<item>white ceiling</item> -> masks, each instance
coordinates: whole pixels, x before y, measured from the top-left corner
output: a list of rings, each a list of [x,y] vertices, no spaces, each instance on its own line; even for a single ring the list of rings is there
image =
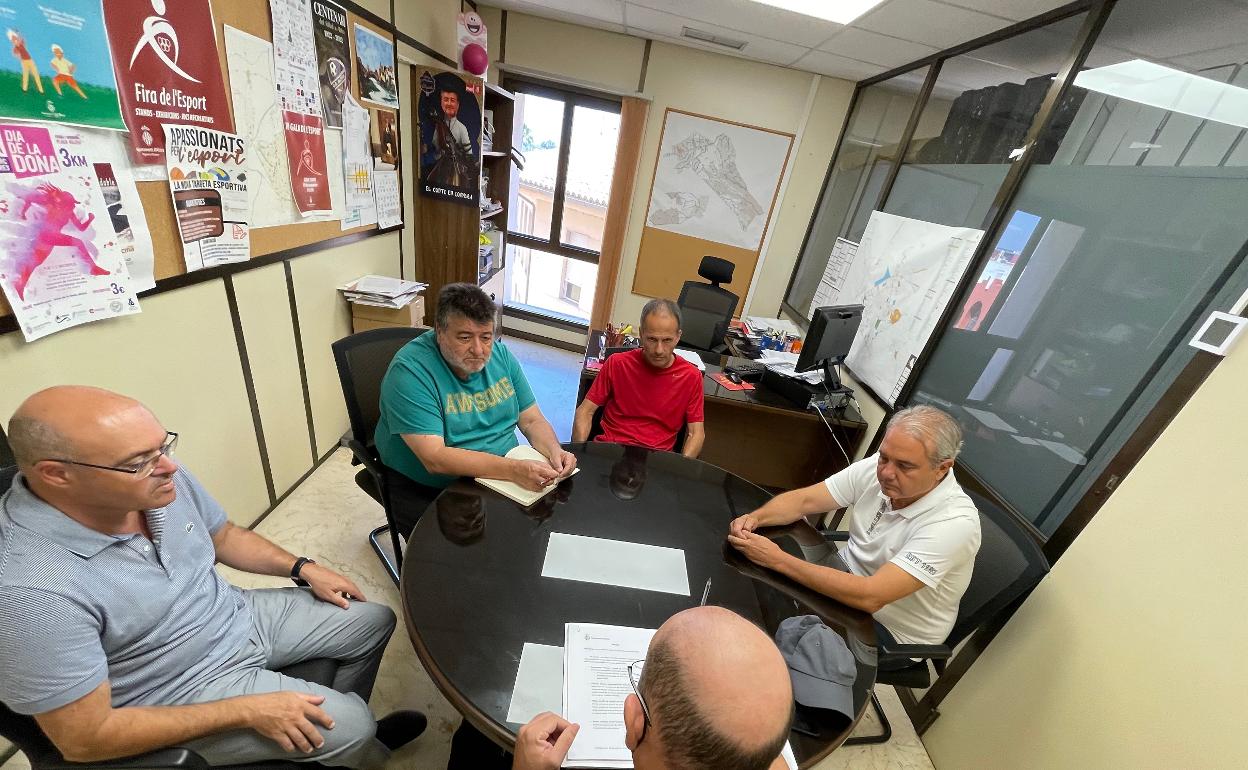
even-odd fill
[[[855,81],[865,79],[1060,6],[1067,0],[887,0],[848,26],[821,20],[746,0],[482,0],[486,4],[534,15],[774,64]],[[692,40],[681,35],[684,26],[747,43],[742,51]]]

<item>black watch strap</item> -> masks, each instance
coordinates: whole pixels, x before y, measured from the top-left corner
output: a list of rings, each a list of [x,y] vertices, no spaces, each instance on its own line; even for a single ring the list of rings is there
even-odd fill
[[[315,564],[314,560],[305,556],[299,556],[295,562],[291,570],[290,575],[291,579],[300,585],[307,585],[306,581],[302,580],[300,576],[301,570],[305,565],[310,563]]]

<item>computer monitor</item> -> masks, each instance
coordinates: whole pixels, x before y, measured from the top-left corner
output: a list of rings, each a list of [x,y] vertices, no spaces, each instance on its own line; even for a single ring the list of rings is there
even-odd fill
[[[811,322],[795,367],[796,372],[806,372],[822,366],[825,370],[825,383],[831,391],[843,388],[834,367],[843,361],[849,352],[860,325],[863,309],[861,304],[823,307],[817,308],[812,317]]]

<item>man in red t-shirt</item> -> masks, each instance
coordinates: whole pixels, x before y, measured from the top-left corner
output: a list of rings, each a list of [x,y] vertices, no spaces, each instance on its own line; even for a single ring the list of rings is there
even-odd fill
[[[698,457],[704,441],[702,371],[674,353],[681,331],[680,310],[672,300],[657,299],[645,304],[639,325],[641,348],[615,354],[606,359],[598,376],[575,413],[572,441],[587,441],[595,412],[603,407],[602,432],[595,440],[626,444],[667,451],[673,450],[677,434],[683,425],[687,434],[680,450],[685,457]]]

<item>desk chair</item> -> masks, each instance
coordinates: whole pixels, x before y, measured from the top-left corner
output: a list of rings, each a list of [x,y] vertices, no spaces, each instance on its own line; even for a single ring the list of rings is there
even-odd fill
[[[900,644],[879,646],[879,664],[919,659],[908,666],[895,669],[877,669],[876,683],[909,688],[928,688],[933,681],[927,661],[931,660],[938,676],[944,673],[946,660],[952,657],[954,648],[972,633],[1033,589],[1049,570],[1050,566],[1039,544],[1024,527],[1008,513],[973,492],[967,491],[980,513],[981,529],[981,545],[976,557],[971,580],[961,601],[954,626],[944,643],[932,645]],[[849,738],[845,745],[884,743],[891,737],[892,729],[877,696],[872,692],[872,706],[883,727],[881,734]],[[847,541],[847,531],[828,531],[823,534],[828,540]]]
[[[725,353],[723,339],[731,321],[739,300],[737,295],[721,287],[721,283],[731,282],[735,266],[732,262],[712,256],[704,256],[697,273],[710,282],[688,281],[684,283],[677,302],[683,316],[681,340],[681,345],[711,352]]]
[[[364,465],[355,478],[357,485],[384,507],[388,524],[373,529],[369,535],[370,545],[397,586],[402,562],[402,541],[389,501],[386,478],[392,472],[381,462],[374,443],[374,432],[380,416],[380,392],[382,380],[392,359],[398,350],[428,329],[397,327],[368,330],[351,335],[331,344],[348,413],[351,431],[344,443],[353,453],[352,465]],[[390,533],[394,556],[393,564],[379,542],[380,535],[388,529]]]

